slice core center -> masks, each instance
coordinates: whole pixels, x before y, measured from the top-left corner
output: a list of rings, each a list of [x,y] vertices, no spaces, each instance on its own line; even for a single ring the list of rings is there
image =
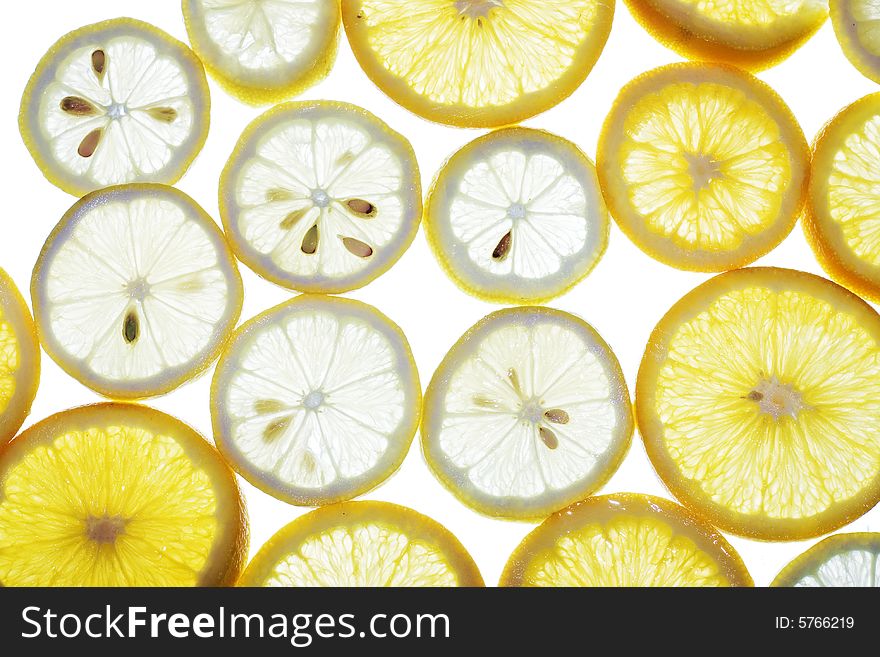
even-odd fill
[[[685,153],[684,156],[688,164],[689,175],[692,177],[694,191],[698,192],[708,187],[715,180],[721,177],[721,173],[719,163],[710,155],[703,153]]]
[[[797,418],[799,412],[806,407],[801,394],[792,385],[781,383],[775,375],[767,379],[762,379],[745,398],[756,403],[762,413],[769,415],[778,421],[781,417],[786,416]]]
[[[113,544],[119,536],[125,532],[125,526],[127,521],[119,516],[110,516],[106,514],[100,517],[94,516],[89,516],[86,521],[86,534],[89,539],[100,544]]]

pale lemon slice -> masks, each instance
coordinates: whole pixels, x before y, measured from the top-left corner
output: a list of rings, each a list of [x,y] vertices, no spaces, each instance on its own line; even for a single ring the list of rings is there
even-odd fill
[[[623,87],[601,131],[597,160],[599,177],[613,218],[637,246],[655,259],[681,269],[699,271],[721,271],[749,264],[775,247],[790,233],[803,207],[809,170],[809,150],[801,128],[781,98],[763,82],[746,73],[727,66],[691,63],[662,67],[641,75]]]
[[[725,273],[696,288],[673,307],[653,331],[638,375],[636,405],[639,428],[648,453],[658,473],[674,495],[722,529],[741,535],[767,540],[794,540],[824,534],[855,519],[880,502],[880,405],[880,317],[869,305],[843,288],[823,278],[786,269],[754,268]]]
[[[615,3],[604,0],[556,0],[550,3],[526,0],[342,0],[342,18],[353,52],[367,75],[395,102],[429,120],[462,127],[494,127],[512,124],[551,108],[569,96],[587,77],[602,52],[611,28]]]
[[[475,325],[454,345],[436,371],[427,390],[421,434],[426,461],[440,481],[465,504],[489,516],[530,520],[538,519],[599,489],[617,469],[631,442],[633,420],[630,398],[619,363],[611,350],[594,329],[579,318],[563,312],[541,307],[524,307],[494,312]]]
[[[362,287],[389,269],[412,243],[422,215],[421,186],[415,155],[409,142],[372,114],[351,104],[326,101],[281,104],[256,119],[243,133],[220,179],[220,212],[236,255],[258,274],[279,285],[306,292],[336,293]]]
[[[828,0],[738,0],[719,2],[707,2],[703,0],[624,0],[635,18],[656,38],[670,48],[687,57],[694,59],[725,62],[750,70],[762,70],[780,62],[792,54],[823,25],[828,16]]]
[[[40,375],[40,350],[32,318],[25,302],[11,278],[0,268],[0,445],[13,436],[23,423],[28,414],[37,391]]]
[[[872,81],[880,83],[880,4],[875,0],[830,0],[830,15],[835,34],[845,55],[857,70]]]
[[[340,22],[339,2],[323,0],[183,0],[182,7],[188,35],[194,49],[214,78],[229,92],[245,102],[256,105],[277,102],[296,95],[324,78],[332,67],[337,50]]]
[[[38,333],[45,351],[71,376],[104,395],[116,398],[140,398],[166,393],[206,369],[217,356],[235,324],[241,310],[243,290],[237,267],[222,232],[208,215],[191,198],[171,187],[153,184],[131,184],[107,188],[85,196],[68,211],[46,241],[33,272],[31,290]]]
[[[819,261],[832,278],[863,296],[880,302],[880,94],[871,94],[842,110],[822,131],[815,143],[808,207],[803,226],[809,242]]]
[[[771,587],[880,587],[880,533],[850,533],[831,536],[818,543],[789,563],[772,582]]]
[[[608,242],[609,222],[593,164],[577,146],[548,132],[523,128],[497,130],[468,144],[449,159],[436,177],[426,204],[425,230],[436,256],[452,279],[464,290],[487,300],[517,303],[544,301],[564,293],[587,275],[603,255]]]
[[[710,587],[752,586],[753,582],[740,557],[723,536],[699,518],[678,505],[660,498],[635,494],[616,494],[590,498],[572,505],[552,515],[522,541],[508,560],[500,581],[500,586],[567,587]]]
[[[437,522],[408,508],[384,502],[347,502],[319,509],[302,516],[279,531],[262,547],[250,563],[240,581],[240,586],[307,587],[483,587],[483,580],[472,558],[455,536]]]
[[[244,505],[234,475],[213,447],[191,428],[166,414],[140,405],[107,403],[64,411],[34,425],[0,450],[0,586],[228,586],[235,583],[247,556],[248,532]]]
[[[407,339],[396,325],[370,305],[341,298],[303,295],[265,312],[245,324],[238,331],[218,364],[212,385],[211,406],[216,444],[236,470],[256,487],[280,499],[297,505],[320,505],[349,499],[377,486],[399,467],[409,448],[418,424],[422,396],[418,374]]]
[[[55,43],[39,63],[23,94],[18,126],[29,151],[46,178],[65,191],[78,196],[105,186],[134,182],[176,183],[204,145],[209,125],[210,98],[203,66],[189,48],[152,25],[124,17],[87,26],[68,34]]]

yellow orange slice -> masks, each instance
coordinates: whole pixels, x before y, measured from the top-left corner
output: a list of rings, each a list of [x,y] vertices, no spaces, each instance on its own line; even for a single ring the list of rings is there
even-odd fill
[[[28,414],[37,391],[40,375],[40,350],[32,318],[25,302],[12,280],[4,270],[0,269],[0,445],[13,436],[23,423]]]
[[[800,555],[785,567],[774,580],[771,587],[880,587],[880,533],[865,533],[836,534],[821,541]]]

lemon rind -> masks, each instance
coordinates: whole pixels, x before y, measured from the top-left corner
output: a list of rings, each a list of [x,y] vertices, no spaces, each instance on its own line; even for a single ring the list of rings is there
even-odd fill
[[[0,412],[0,445],[12,438],[28,417],[39,386],[41,366],[41,353],[33,319],[26,303],[10,276],[0,267],[0,319],[12,326],[18,346],[19,364],[15,374],[16,380],[16,387],[4,411]]]
[[[826,562],[829,557],[852,548],[863,548],[880,554],[880,533],[864,532],[855,532],[853,533],[843,533],[830,536],[818,542],[797,556],[780,571],[771,583],[769,587],[793,587],[801,578]]]

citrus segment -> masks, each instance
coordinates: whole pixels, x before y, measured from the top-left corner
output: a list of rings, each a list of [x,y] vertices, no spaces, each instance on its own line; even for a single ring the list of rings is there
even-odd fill
[[[463,127],[494,127],[515,123],[546,110],[564,100],[584,81],[602,52],[611,28],[614,4],[603,0],[560,0],[550,3],[537,3],[526,0],[422,0],[404,3],[393,0],[342,0],[342,18],[354,54],[369,77],[396,102],[416,114],[433,121]]]
[[[880,316],[862,300],[824,278],[784,269],[753,268],[723,274],[695,289],[676,304],[654,329],[639,372],[636,399],[637,419],[649,456],[664,482],[681,501],[702,513],[719,528],[738,534],[768,540],[794,540],[827,533],[864,513],[880,500],[880,438],[874,429],[880,421],[880,409],[875,402],[880,392]]]
[[[871,94],[842,110],[822,131],[815,144],[808,207],[803,226],[810,244],[823,267],[835,280],[864,296],[876,301],[880,300],[880,173],[880,94]]]
[[[845,55],[857,70],[872,81],[880,83],[880,5],[874,0],[830,0],[830,15],[835,34]]]
[[[606,250],[609,229],[607,214],[592,162],[574,144],[543,131],[521,128],[497,130],[468,144],[449,159],[436,178],[426,204],[425,228],[432,248],[447,272],[460,287],[482,298],[502,302],[537,302],[560,295],[589,273]]]
[[[353,105],[326,101],[281,104],[259,117],[244,132],[222,174],[220,184],[220,211],[236,255],[258,274],[282,286],[306,292],[342,292],[361,287],[388,270],[413,242],[421,217],[421,186],[415,155],[409,142],[373,115]]]
[[[32,319],[26,304],[11,278],[0,268],[0,445],[13,436],[28,415],[38,387],[40,370],[40,352]]]
[[[617,494],[608,496],[593,497],[574,504],[552,515],[522,541],[510,557],[501,576],[500,586],[577,587],[707,587],[752,586],[753,582],[738,554],[720,534],[699,518],[676,504],[660,498],[634,494]]]
[[[243,504],[234,476],[211,445],[185,424],[150,408],[125,404],[97,404],[59,413],[31,427],[0,450],[0,586],[190,586],[231,585],[236,581],[247,553],[247,528]]]
[[[750,70],[761,70],[778,63],[792,54],[822,26],[828,16],[828,0],[738,0],[734,2],[706,2],[702,0],[624,0],[633,16],[656,38],[668,47],[689,58],[725,62]]]
[[[524,519],[538,519],[600,488],[615,471],[630,445],[633,423],[629,394],[619,365],[612,351],[593,328],[575,316],[548,308],[526,307],[493,312],[469,330],[452,348],[435,373],[427,390],[421,434],[425,457],[433,472],[463,503],[489,516]]]
[[[408,508],[383,502],[348,502],[323,508],[302,516],[282,529],[263,546],[248,566],[240,582],[243,586],[311,587],[320,586],[355,587],[396,587],[483,586],[483,581],[475,563],[460,542],[444,527],[435,521]]]
[[[116,19],[84,27],[61,38],[43,57],[29,81],[22,99],[18,123],[25,143],[42,172],[53,184],[78,197],[101,187],[132,182],[174,183],[182,176],[204,144],[208,132],[210,97],[202,64],[186,46],[151,25],[130,19]]]
[[[880,533],[852,533],[834,535],[823,540],[796,558],[781,571],[771,585],[775,587],[880,587]]]
[[[683,270],[720,271],[748,264],[773,249],[792,230],[803,205],[809,169],[809,151],[803,133],[787,106],[767,85],[748,74],[729,67],[704,64],[680,64],[657,68],[633,80],[621,91],[602,129],[598,152],[598,173],[612,216],[637,246],[655,259]]]
[[[243,292],[238,270],[224,237],[214,222],[191,198],[173,188],[155,183],[115,186],[86,195],[67,212],[46,241],[34,270],[31,288],[39,337],[46,351],[71,376],[104,395],[119,398],[140,398],[170,391],[208,367],[229,335],[240,313]]]
[[[417,370],[406,338],[397,326],[371,306],[348,299],[304,295],[259,315],[239,329],[217,367],[212,387],[211,403],[216,443],[235,469],[259,489],[293,504],[316,505],[346,500],[375,487],[397,469],[407,453],[417,427],[422,395]]]
[[[339,3],[317,0],[183,0],[182,7],[188,35],[194,49],[214,78],[229,92],[245,102],[255,105],[281,101],[303,91],[326,76],[334,62],[338,43],[340,16]]]

